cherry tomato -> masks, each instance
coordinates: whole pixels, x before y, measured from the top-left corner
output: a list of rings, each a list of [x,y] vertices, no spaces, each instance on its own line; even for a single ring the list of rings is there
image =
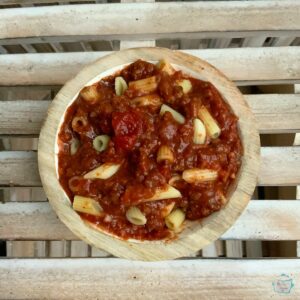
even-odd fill
[[[138,136],[142,130],[142,123],[141,119],[137,113],[133,111],[128,112],[117,112],[113,113],[112,121],[112,125],[114,130],[115,136],[114,141],[117,147],[125,150],[130,150],[133,148]]]

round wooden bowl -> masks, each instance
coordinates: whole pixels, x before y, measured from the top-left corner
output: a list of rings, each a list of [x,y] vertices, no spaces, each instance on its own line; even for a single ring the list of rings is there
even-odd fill
[[[105,250],[116,256],[125,258],[151,261],[171,259],[186,256],[195,252],[219,238],[224,232],[230,228],[243,211],[250,199],[256,185],[260,159],[260,146],[259,137],[254,117],[242,95],[233,83],[219,71],[205,61],[187,54],[162,48],[135,48],[114,53],[98,60],[85,68],[62,88],[53,101],[49,108],[47,117],[41,131],[39,142],[38,153],[39,170],[43,186],[50,203],[60,219],[73,233],[86,242],[94,246]],[[95,229],[83,222],[79,215],[73,210],[70,202],[58,180],[57,165],[57,135],[67,107],[74,101],[82,88],[122,68],[127,64],[141,59],[155,63],[161,59],[166,59],[177,68],[194,77],[212,82],[231,107],[233,111],[239,118],[238,124],[244,151],[241,168],[238,175],[227,196],[229,200],[224,208],[201,221],[187,222],[185,229],[176,240],[171,242],[157,241],[145,241],[123,240]]]

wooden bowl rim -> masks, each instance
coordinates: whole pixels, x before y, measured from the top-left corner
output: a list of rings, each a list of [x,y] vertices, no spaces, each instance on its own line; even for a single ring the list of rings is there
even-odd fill
[[[48,110],[47,117],[41,129],[38,148],[38,158],[39,170],[43,186],[50,203],[60,219],[71,231],[81,239],[93,246],[106,250],[116,256],[124,258],[150,261],[172,259],[190,255],[219,238],[224,232],[230,228],[243,211],[250,199],[256,185],[260,160],[260,144],[258,131],[254,117],[243,96],[234,84],[222,73],[204,60],[183,52],[155,47],[135,48],[120,51],[103,57],[87,66],[72,79],[65,84],[52,102]],[[61,120],[67,107],[81,89],[90,82],[98,75],[112,68],[132,62],[138,59],[143,59],[147,61],[157,61],[161,59],[166,59],[171,63],[182,67],[213,83],[239,119],[238,123],[244,151],[240,171],[228,197],[229,201],[223,209],[211,215],[200,222],[189,222],[186,229],[179,235],[178,239],[171,242],[158,241],[152,242],[148,241],[140,242],[124,241],[102,232],[87,225],[72,208],[70,202],[58,181],[55,160],[56,139]]]

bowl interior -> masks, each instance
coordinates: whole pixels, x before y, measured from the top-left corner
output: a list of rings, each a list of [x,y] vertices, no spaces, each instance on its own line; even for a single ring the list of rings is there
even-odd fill
[[[45,191],[51,204],[61,220],[79,237],[92,245],[108,251],[117,256],[134,259],[151,260],[169,259],[187,255],[198,250],[221,236],[234,222],[242,212],[249,201],[255,187],[259,164],[259,138],[254,119],[252,114],[239,91],[232,82],[212,66],[198,58],[183,53],[160,48],[137,48],[118,52],[100,59],[84,69],[74,78],[65,85],[53,101],[49,109],[47,118],[41,132],[38,153],[40,174]],[[58,174],[57,169],[58,165],[57,156],[58,151],[57,136],[67,108],[77,97],[81,89],[98,81],[102,78],[112,74],[121,69],[126,65],[140,58],[152,62],[165,58],[176,68],[196,78],[212,82],[222,95],[224,100],[228,103],[233,111],[239,118],[239,129],[244,151],[241,168],[238,175],[227,196],[229,200],[225,208],[200,221],[187,222],[185,229],[179,236],[177,240],[167,243],[163,241],[141,241],[132,240],[124,241],[104,232],[96,230],[84,223],[76,212],[72,209],[70,201],[58,181]]]

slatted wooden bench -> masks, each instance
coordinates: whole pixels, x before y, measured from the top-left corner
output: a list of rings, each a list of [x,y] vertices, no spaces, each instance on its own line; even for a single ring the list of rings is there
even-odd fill
[[[17,1],[3,0],[0,4],[5,5],[0,11],[0,93],[0,132],[2,145],[6,150],[0,151],[0,175],[1,195],[4,200],[0,205],[0,239],[6,243],[6,257],[0,258],[0,299],[63,298],[123,299],[136,298],[154,299],[161,297],[168,299],[190,298],[227,299],[281,298],[282,294],[293,299],[300,299],[300,259],[262,258],[263,253],[250,246],[265,241],[300,241],[300,203],[295,197],[288,200],[272,199],[261,201],[256,194],[239,220],[220,240],[191,257],[173,261],[149,263],[128,261],[112,257],[109,253],[88,246],[79,240],[59,221],[47,202],[42,190],[37,165],[36,140],[48,106],[56,91],[85,65],[104,55],[109,51],[96,51],[99,44],[106,45],[104,41],[110,41],[111,51],[134,46],[175,45],[179,43],[183,50],[210,62],[226,74],[247,92],[250,86],[273,86],[273,93],[246,94],[246,100],[256,116],[260,134],[287,134],[300,132],[300,55],[299,38],[300,34],[299,1],[272,1],[184,2],[130,3],[126,0],[121,3],[68,5],[64,0],[61,5],[32,7],[34,1]],[[258,182],[258,186],[300,186],[300,146],[300,138],[296,135],[295,146],[265,146],[261,148],[262,162]],[[80,52],[67,52],[67,44],[78,42]],[[286,87],[284,94],[275,92],[278,84]],[[242,48],[228,48],[237,40]],[[246,241],[246,258],[242,258],[245,252],[241,240]],[[41,45],[46,49],[53,53],[40,53]],[[12,49],[29,54],[11,54]],[[194,49],[208,47],[228,49]],[[43,4],[55,1],[38,1]],[[259,47],[267,44],[273,47]]]

